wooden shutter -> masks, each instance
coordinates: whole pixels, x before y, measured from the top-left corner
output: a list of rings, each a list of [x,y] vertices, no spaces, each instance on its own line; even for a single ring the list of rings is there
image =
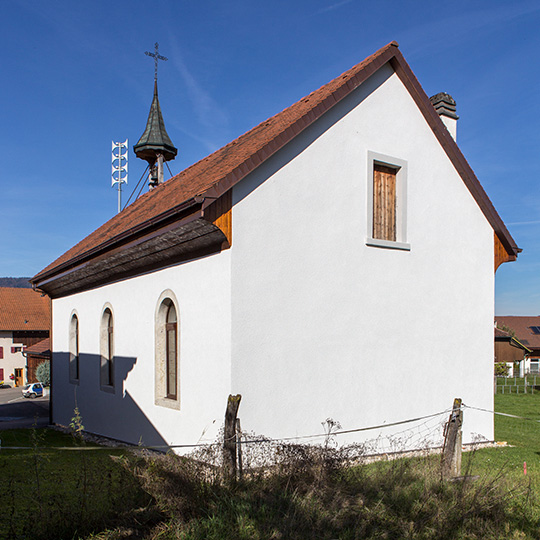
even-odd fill
[[[4,356],[3,351],[3,347],[0,347],[0,359],[3,359]]]
[[[377,164],[374,164],[373,192],[373,238],[392,241],[396,241],[396,169]]]

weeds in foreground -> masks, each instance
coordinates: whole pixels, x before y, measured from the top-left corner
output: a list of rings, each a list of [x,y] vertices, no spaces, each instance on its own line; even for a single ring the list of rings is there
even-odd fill
[[[39,452],[40,446],[50,447],[51,430],[28,432],[28,443],[33,449],[19,453],[7,450],[0,455],[1,463],[10,473],[9,482],[0,480],[0,504],[7,519],[0,526],[0,538],[72,539],[100,531],[85,538],[96,540],[146,539],[151,540],[313,540],[366,540],[385,539],[438,540],[513,539],[530,540],[540,538],[540,506],[536,500],[534,482],[522,483],[506,475],[504,467],[477,477],[471,476],[475,465],[474,452],[464,459],[464,477],[454,482],[441,480],[439,456],[428,456],[367,464],[366,456],[373,448],[365,445],[338,446],[334,440],[338,422],[328,419],[323,424],[326,436],[322,445],[283,444],[250,434],[242,433],[243,475],[233,484],[222,476],[222,444],[204,446],[190,456],[164,455],[111,451]],[[59,446],[84,446],[82,418],[76,409],[71,423],[72,437],[56,441]],[[28,475],[34,478],[34,486],[28,489]],[[398,439],[392,443],[399,449]],[[43,520],[35,518],[39,511]]]
[[[154,499],[158,508],[167,517],[144,537],[150,539],[217,540],[316,539],[393,539],[436,540],[465,539],[538,538],[538,507],[531,501],[532,491],[530,484],[517,485],[508,481],[502,472],[476,479],[469,475],[457,481],[451,482],[441,480],[437,456],[374,463],[370,465],[358,464],[362,451],[360,447],[340,449],[328,443],[320,447],[305,445],[280,445],[276,448],[267,443],[273,461],[271,466],[245,471],[243,479],[232,486],[220,478],[219,468],[212,462],[172,455],[159,456],[138,460],[136,473],[144,488]]]

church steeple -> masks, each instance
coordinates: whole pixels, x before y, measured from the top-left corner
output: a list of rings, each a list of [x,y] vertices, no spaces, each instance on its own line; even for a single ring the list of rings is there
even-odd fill
[[[157,79],[157,65],[158,59],[163,60],[168,59],[158,54],[158,45],[156,42],[155,47],[155,53],[146,52],[145,54],[154,58],[155,62],[154,93],[150,110],[145,130],[137,143],[133,148],[136,156],[148,162],[150,167],[150,188],[158,184],[163,182],[163,162],[173,160],[176,156],[178,152],[167,133],[164,122],[158,98]]]
[[[157,80],[154,81],[154,94],[145,130],[137,143],[134,147],[134,151],[138,157],[147,161],[151,165],[155,162],[159,153],[163,155],[164,161],[168,161],[173,159],[177,156],[177,151],[166,131],[158,97]]]

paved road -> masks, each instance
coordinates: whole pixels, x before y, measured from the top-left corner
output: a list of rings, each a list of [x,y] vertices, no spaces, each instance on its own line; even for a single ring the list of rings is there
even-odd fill
[[[0,430],[32,427],[35,423],[37,427],[44,427],[48,425],[49,417],[49,396],[32,399],[22,397],[21,388],[0,388]]]

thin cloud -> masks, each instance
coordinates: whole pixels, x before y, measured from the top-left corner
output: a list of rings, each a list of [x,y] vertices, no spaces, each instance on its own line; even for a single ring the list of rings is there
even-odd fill
[[[354,0],[343,0],[341,1],[321,9],[315,12],[317,13],[314,14],[318,15],[337,9],[345,5],[350,3]]]
[[[451,17],[434,20],[409,28],[399,35],[398,40],[408,42],[407,57],[431,55],[434,48],[445,45],[452,45],[456,43],[462,43],[471,36],[477,36],[478,32],[485,30],[492,32],[499,31],[501,26],[506,26],[511,20],[530,15],[540,12],[540,5],[537,0],[526,0],[518,3],[514,2],[494,8],[490,5],[488,9],[470,10]]]
[[[219,107],[217,103],[195,78],[184,62],[182,53],[177,41],[174,36],[170,35],[170,42],[171,52],[170,59],[182,78],[187,95],[192,105],[199,122],[203,127],[205,131],[220,134],[228,131],[229,118],[227,114]],[[192,137],[202,142],[212,151],[221,146],[212,142],[205,138],[200,138],[191,133],[187,133]]]
[[[532,220],[532,221],[512,222],[508,222],[505,224],[511,226],[530,225],[535,225],[540,224],[540,220]]]

